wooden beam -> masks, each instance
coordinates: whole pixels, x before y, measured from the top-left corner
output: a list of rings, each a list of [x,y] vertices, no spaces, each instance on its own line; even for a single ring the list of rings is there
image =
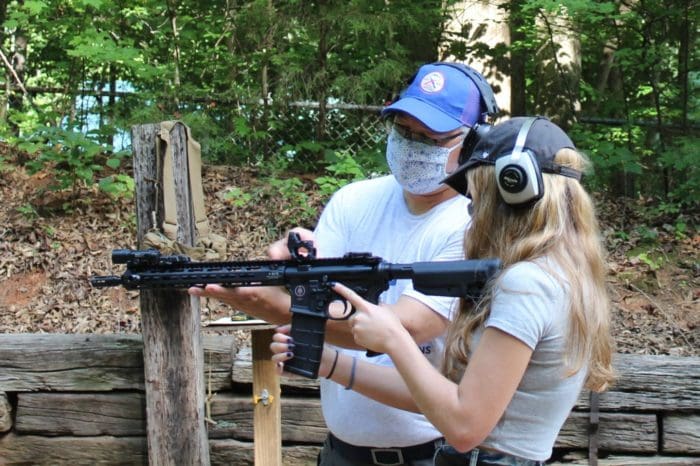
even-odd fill
[[[44,390],[51,391],[99,391],[133,389],[143,389],[143,346],[141,336],[121,334],[98,335],[62,334],[6,334],[0,336],[0,391],[11,392],[34,391]]]
[[[0,433],[9,431],[13,427],[12,416],[12,407],[10,404],[6,393],[0,391]]]
[[[37,393],[18,393],[17,411],[15,432],[22,435],[75,436],[92,436],[107,435],[123,437],[128,436],[145,436],[145,396],[142,392],[91,393],[60,393],[41,392]]]
[[[281,434],[280,383],[275,364],[271,359],[272,354],[269,348],[275,328],[252,330],[253,372],[254,435],[255,441],[255,466],[282,466],[281,444],[282,440]]]
[[[2,334],[0,338],[0,392],[50,391],[55,392],[97,392],[117,390],[144,390],[143,341],[141,334]],[[231,389],[232,351],[235,337],[230,335],[203,335],[206,366],[202,378],[215,391]]]
[[[613,364],[618,376],[614,384],[599,396],[599,410],[604,411],[656,410],[662,411],[677,410],[695,410],[700,404],[700,357],[682,357],[678,356],[622,354],[614,354]],[[589,409],[589,391],[583,390],[574,409]]]
[[[693,414],[679,413],[669,413],[662,416],[663,431],[662,450],[665,453],[700,454],[700,413]],[[700,458],[698,458],[698,464],[700,464]]]
[[[179,464],[209,465],[209,455],[205,422],[205,389],[201,375],[203,370],[203,354],[200,330],[199,299],[190,296],[183,290],[141,290],[140,301],[143,341],[149,462],[151,466]],[[157,169],[162,154],[157,152],[160,125],[143,125],[132,127],[132,142],[134,150],[134,174],[137,197],[137,223],[138,244],[142,245],[146,233],[152,228],[160,225],[163,199],[161,177]],[[191,247],[194,243],[194,220],[192,215],[185,126],[179,123],[170,130],[170,143],[173,156],[172,173],[175,189],[178,228],[177,241]]]

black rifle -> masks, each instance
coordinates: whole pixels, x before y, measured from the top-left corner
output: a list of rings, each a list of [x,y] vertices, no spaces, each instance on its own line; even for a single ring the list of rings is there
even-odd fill
[[[301,241],[296,233],[290,233],[288,244],[292,259],[231,262],[194,262],[184,255],[163,256],[155,249],[144,250],[116,249],[112,251],[112,263],[126,265],[126,271],[120,276],[95,276],[90,279],[94,287],[122,286],[130,290],[141,289],[184,288],[209,284],[219,284],[229,287],[256,286],[285,286],[291,296],[291,334],[295,345],[293,358],[285,363],[285,370],[310,378],[317,378],[323,349],[325,326],[327,319],[342,320],[349,318],[354,311],[345,300],[332,290],[333,282],[340,282],[352,289],[366,300],[376,304],[381,293],[389,288],[392,281],[398,279],[411,279],[416,290],[425,294],[432,295],[470,298],[476,300],[489,279],[500,269],[500,261],[495,259],[418,262],[410,264],[393,264],[367,253],[350,253],[341,258],[317,258],[311,242]],[[341,317],[334,317],[328,312],[332,301],[342,301],[346,308]]]

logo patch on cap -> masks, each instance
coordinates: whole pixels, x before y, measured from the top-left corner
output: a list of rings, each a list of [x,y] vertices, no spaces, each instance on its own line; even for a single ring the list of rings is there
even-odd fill
[[[423,77],[421,81],[420,86],[423,91],[427,93],[434,93],[439,92],[443,89],[445,84],[445,80],[443,74],[439,72],[435,71],[429,73]]]

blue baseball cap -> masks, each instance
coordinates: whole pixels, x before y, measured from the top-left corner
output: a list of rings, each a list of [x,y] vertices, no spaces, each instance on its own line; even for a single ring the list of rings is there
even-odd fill
[[[482,97],[476,85],[466,73],[456,67],[446,63],[422,65],[409,85],[401,94],[399,99],[382,110],[381,115],[385,117],[392,113],[403,112],[415,118],[432,130],[439,133],[452,131],[463,126],[471,127],[482,121],[485,110],[482,106]]]

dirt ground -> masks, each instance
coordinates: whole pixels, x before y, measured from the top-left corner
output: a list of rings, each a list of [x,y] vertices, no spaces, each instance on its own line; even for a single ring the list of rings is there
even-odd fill
[[[23,170],[15,168],[0,174],[0,333],[138,333],[140,328],[137,292],[128,292],[121,288],[93,289],[88,280],[93,275],[120,274],[121,270],[109,262],[112,248],[135,248],[135,209],[133,199],[114,200],[96,190],[80,192],[72,197],[65,193],[45,190],[51,180],[44,174],[29,175]],[[614,334],[618,352],[626,353],[700,356],[700,235],[697,230],[679,228],[674,219],[655,219],[652,225],[634,216],[643,200],[610,201],[600,199],[598,204],[609,253],[609,283],[614,312]],[[271,190],[258,189],[264,182],[256,171],[227,167],[204,167],[204,182],[209,220],[215,232],[228,238],[228,260],[258,259],[264,257],[266,245],[292,226],[299,207],[320,209],[322,203],[310,180],[305,180],[306,206],[301,206],[264,193]],[[235,311],[216,302],[202,302],[202,321],[235,315]],[[258,194],[243,207],[236,205],[236,198],[228,199],[225,194],[235,189]],[[699,225],[697,217],[683,219],[689,227]]]

